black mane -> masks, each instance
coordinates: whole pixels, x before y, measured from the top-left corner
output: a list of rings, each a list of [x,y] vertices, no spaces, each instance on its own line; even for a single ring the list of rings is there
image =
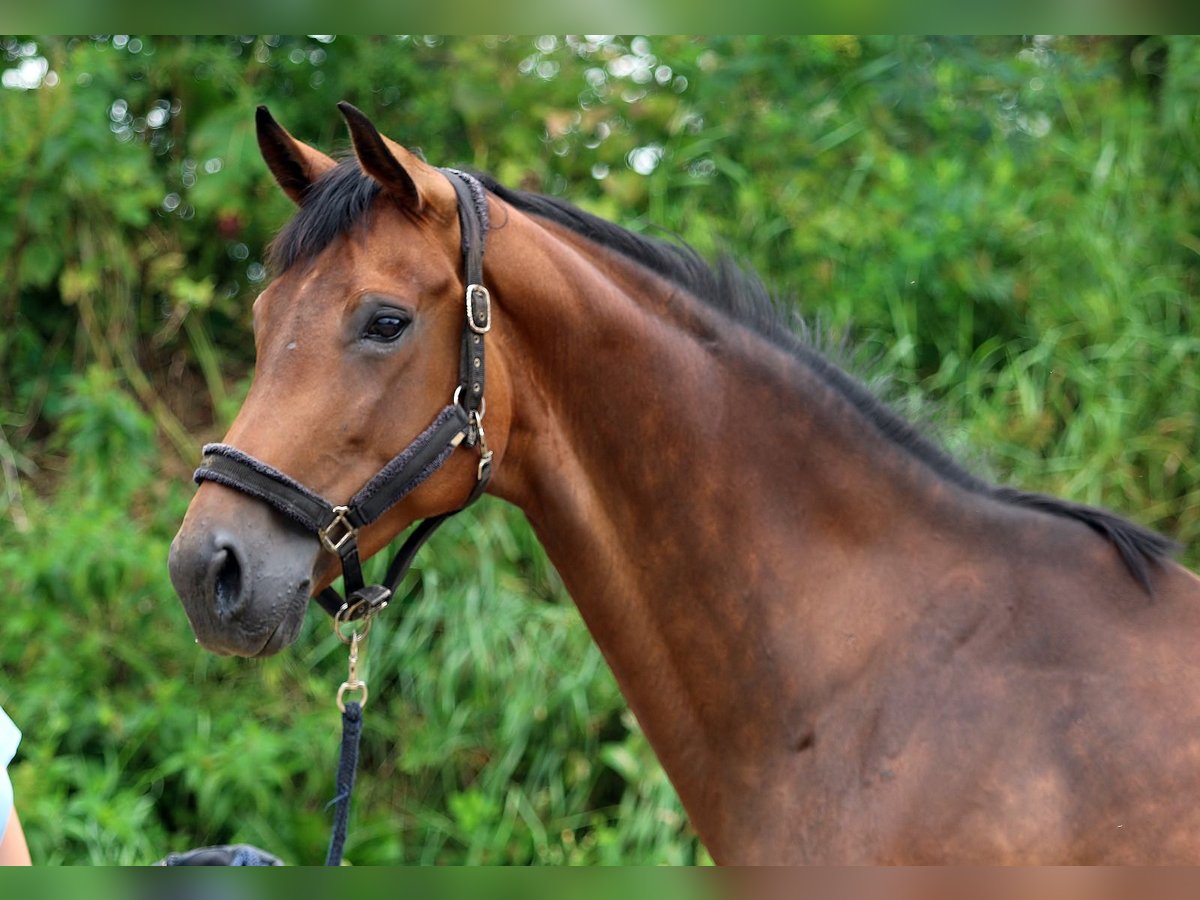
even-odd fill
[[[270,246],[267,258],[270,269],[276,274],[281,274],[296,264],[311,261],[340,235],[349,231],[354,225],[365,221],[367,211],[381,191],[380,184],[363,173],[354,156],[342,160],[308,187],[302,198],[299,211],[280,232]]]
[[[513,207],[558,224],[657,273],[721,313],[802,359],[817,375],[841,392],[883,436],[919,459],[948,481],[975,493],[1001,501],[1082,522],[1112,542],[1135,579],[1150,592],[1149,566],[1161,563],[1177,548],[1174,543],[1160,534],[1104,510],[1045,495],[993,485],[973,475],[849,375],[815,350],[796,330],[795,321],[754,275],[745,272],[726,257],[711,265],[692,248],[635,233],[584,211],[559,198],[510,189],[486,175],[476,174],[487,189]],[[365,219],[367,210],[379,193],[379,185],[361,172],[354,158],[345,159],[314,183],[306,194],[299,212],[273,242],[268,260],[277,273],[314,258],[338,236]]]

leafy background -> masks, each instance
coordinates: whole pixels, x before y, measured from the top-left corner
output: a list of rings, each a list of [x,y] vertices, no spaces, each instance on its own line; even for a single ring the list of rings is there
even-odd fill
[[[346,146],[335,102],[347,98],[432,160],[486,169],[507,183],[561,195],[635,230],[666,230],[710,253],[732,251],[860,356],[896,402],[933,420],[952,449],[995,478],[1115,508],[1181,539],[1191,566],[1200,560],[1200,470],[1197,466],[1200,230],[1200,41],[1195,38],[521,37],[101,36],[0,38],[0,584],[4,584],[0,701],[26,733],[12,775],[35,861],[43,863],[146,863],[173,849],[232,840],[255,842],[295,862],[319,862],[327,834],[344,652],[316,611],[294,649],[261,663],[215,658],[198,649],[166,576],[166,551],[192,491],[188,478],[201,442],[221,435],[245,391],[252,365],[249,302],[264,283],[263,250],[291,210],[256,155],[252,109],[264,101],[292,132],[324,149]],[[490,500],[445,529],[424,556],[400,611],[380,621],[369,646],[372,692],[348,858],[355,863],[681,863],[707,859],[587,633],[519,513]]]

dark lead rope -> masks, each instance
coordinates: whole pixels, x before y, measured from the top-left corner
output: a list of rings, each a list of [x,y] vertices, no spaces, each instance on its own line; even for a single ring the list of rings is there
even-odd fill
[[[491,328],[491,299],[483,281],[483,253],[489,224],[486,193],[477,179],[458,170],[442,169],[457,195],[465,285],[464,291],[465,317],[459,360],[459,383],[452,399],[427,428],[364,485],[344,506],[336,506],[279,470],[237,448],[219,443],[204,446],[202,463],[193,475],[196,482],[213,481],[265,502],[317,536],[326,549],[337,555],[342,565],[344,597],[330,586],[314,598],[333,618],[338,637],[351,645],[350,676],[338,694],[343,730],[336,781],[335,812],[326,865],[341,865],[357,764],[367,685],[356,678],[357,649],[374,615],[386,606],[426,541],[450,516],[472,504],[484,493],[490,479],[492,454],[487,446],[482,425],[484,410],[484,337]],[[420,521],[393,557],[382,584],[364,584],[356,533],[377,520],[440,468],[460,444],[480,450],[475,484],[465,502],[457,509]],[[342,632],[342,624],[361,618],[361,630],[349,640]],[[342,702],[345,690],[362,690],[362,699]]]
[[[324,866],[341,866],[346,838],[351,797],[355,782],[362,725],[362,708],[357,700],[346,701],[342,716],[342,737],[336,779],[336,795],[329,805],[336,805],[329,847]]]

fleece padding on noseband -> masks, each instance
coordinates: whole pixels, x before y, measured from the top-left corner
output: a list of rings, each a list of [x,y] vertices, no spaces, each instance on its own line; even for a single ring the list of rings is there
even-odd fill
[[[451,405],[444,408],[434,421],[365,485],[348,503],[350,523],[357,528],[372,523],[434,473],[449,457],[457,443],[455,437],[465,433],[467,425],[466,415],[459,406]],[[194,474],[196,483],[210,480],[241,491],[268,503],[312,532],[319,532],[330,524],[336,516],[333,505],[295,480],[251,455],[226,444],[215,443],[203,446],[204,460]]]
[[[207,481],[212,481],[247,494],[266,502],[310,531],[315,533],[324,528],[333,517],[331,505],[321,497],[278,470],[230,445],[210,442],[202,447],[204,459],[192,476],[197,484]],[[280,492],[280,486],[287,488],[287,492]],[[224,465],[225,461],[233,462],[232,466]]]
[[[452,404],[444,408],[431,425],[415,438],[413,442],[364,485],[348,504],[352,510],[360,510],[364,526],[375,520],[431,476],[449,457],[456,445],[453,441],[454,434],[465,434],[467,426],[466,416],[461,407]],[[421,466],[413,476],[402,477],[404,471]]]

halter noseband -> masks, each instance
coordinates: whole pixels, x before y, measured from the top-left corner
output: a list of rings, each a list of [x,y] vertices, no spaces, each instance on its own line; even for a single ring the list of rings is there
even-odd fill
[[[462,336],[458,385],[451,401],[421,434],[377,473],[344,505],[336,506],[282,472],[229,445],[217,443],[203,446],[203,460],[193,476],[196,482],[213,481],[263,501],[317,535],[324,547],[340,557],[344,579],[345,599],[329,586],[315,598],[330,615],[344,619],[357,618],[384,607],[411,565],[419,549],[445,520],[480,498],[490,479],[492,454],[486,445],[482,424],[484,409],[484,336],[491,328],[491,298],[483,283],[482,261],[488,227],[487,203],[483,187],[474,177],[454,169],[441,169],[456,190],[465,280],[465,321]],[[356,533],[379,518],[444,464],[458,444],[479,448],[480,456],[476,482],[465,503],[457,509],[421,521],[392,560],[382,584],[364,585]]]

